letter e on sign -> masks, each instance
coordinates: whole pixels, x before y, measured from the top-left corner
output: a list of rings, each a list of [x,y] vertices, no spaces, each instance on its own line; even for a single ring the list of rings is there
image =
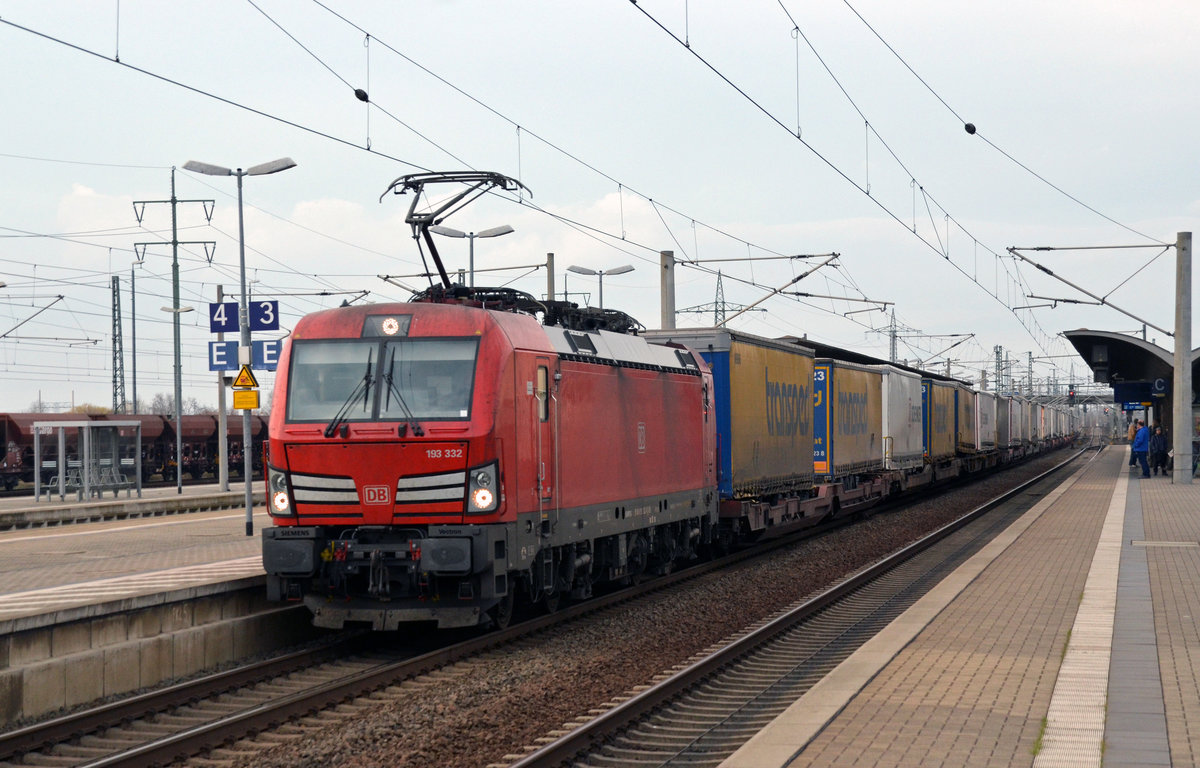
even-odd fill
[[[277,339],[264,341],[256,340],[252,341],[252,367],[256,369],[272,371],[277,369],[279,356],[281,352],[282,340]]]
[[[237,359],[237,341],[227,341],[225,342],[209,342],[209,371],[218,371],[237,370],[238,366]]]

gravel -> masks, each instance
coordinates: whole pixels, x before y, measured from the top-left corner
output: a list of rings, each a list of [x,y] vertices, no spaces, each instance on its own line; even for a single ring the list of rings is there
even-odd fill
[[[277,768],[353,766],[360,768],[404,765],[479,768],[500,762],[570,720],[588,713],[741,629],[838,580],[1064,459],[1061,450],[965,487],[920,500],[900,512],[879,514],[859,523],[734,568],[581,620],[451,669],[392,687],[333,716],[311,720],[297,739],[264,749],[239,746],[233,765]]]

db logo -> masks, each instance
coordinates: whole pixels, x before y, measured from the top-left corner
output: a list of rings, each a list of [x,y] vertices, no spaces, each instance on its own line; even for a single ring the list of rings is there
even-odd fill
[[[364,486],[363,490],[364,504],[387,504],[389,501],[389,490],[388,486]]]

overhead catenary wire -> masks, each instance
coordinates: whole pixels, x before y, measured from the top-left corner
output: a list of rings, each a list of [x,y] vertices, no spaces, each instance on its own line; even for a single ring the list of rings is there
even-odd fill
[[[665,219],[662,215],[662,210],[659,211],[660,207],[664,210],[669,210],[675,213],[679,213],[675,211],[667,206],[664,206],[660,203],[653,201],[651,201],[657,211],[660,218],[663,222],[665,226],[667,223]],[[657,252],[659,248],[651,246],[646,245],[637,246],[643,248],[646,252],[653,253]],[[598,228],[594,228],[594,232],[601,233],[606,237],[612,237],[615,236],[611,233],[605,232]],[[526,128],[523,132],[526,133],[530,133]],[[709,227],[701,222],[700,226],[704,226]],[[710,227],[709,228],[719,232],[717,229]],[[748,250],[751,244],[747,242]],[[625,232],[621,232],[621,236],[624,236]],[[560,220],[567,220],[564,218],[560,217]],[[680,248],[681,253],[684,251]],[[674,237],[673,233],[671,236]],[[538,137],[541,141],[540,137]]]
[[[330,8],[319,0],[314,0],[315,4],[363,35],[371,35],[381,46],[500,119],[512,125],[518,136],[529,136],[617,186],[618,190],[622,222],[624,222],[624,192],[628,191],[644,200],[656,209],[661,208],[681,217],[695,219],[656,199],[633,188],[534,131],[479,99],[426,67],[365,28]],[[713,232],[750,247],[757,247],[767,251],[772,250],[754,244],[742,238],[702,222],[698,222]],[[594,227],[587,227],[590,231],[613,239],[624,240],[628,237],[622,224],[620,236]],[[685,251],[662,217],[661,210],[657,212],[670,236],[675,239],[681,253]],[[588,226],[559,216],[554,217],[573,226]],[[650,257],[634,256],[648,263],[655,263]],[[648,252],[657,253],[661,248],[646,246]],[[528,204],[526,200],[518,197],[516,202]],[[537,210],[554,215],[542,208],[533,206]]]
[[[292,122],[285,119],[274,116],[262,111],[239,103],[211,93],[202,89],[196,88],[175,80],[161,76],[147,70],[129,65],[127,63],[115,62],[122,66],[126,66],[133,70],[165,81],[172,84],[177,85],[186,89],[218,100],[240,108],[245,109],[253,113],[268,117],[269,117],[285,124],[304,129],[319,136],[333,139],[357,148],[364,149],[382,157],[399,160],[399,158],[395,158],[389,155],[372,150],[344,139],[339,139],[329,134],[312,129],[304,128],[298,124]],[[107,57],[82,47],[61,40],[52,36],[29,29],[20,25],[12,24],[18,28],[30,32],[44,38],[52,41],[97,57],[105,60],[110,61]],[[597,228],[592,228],[592,230],[598,233],[601,233],[607,236],[612,236],[607,233],[605,233]],[[412,163],[408,163],[409,165],[426,170],[420,166]],[[559,151],[563,151],[554,145],[548,143],[548,145],[553,147]],[[578,162],[583,162],[578,160],[574,155],[567,154]],[[584,163],[585,166],[595,170],[594,166]],[[714,232],[719,232],[720,230],[710,227]],[[650,200],[650,198],[640,194],[644,199]],[[742,240],[748,246],[753,245],[746,241]],[[561,217],[555,217],[561,220],[566,221]],[[0,20],[6,23],[10,23],[3,19]],[[479,102],[482,106],[482,102],[475,100],[478,104]],[[388,45],[389,50],[396,50],[389,47]],[[462,93],[461,89],[455,89]],[[668,210],[676,211],[667,207]],[[546,141],[539,137],[539,140]],[[385,111],[384,109],[384,114],[389,114]],[[500,113],[491,110],[497,114]],[[492,108],[488,107],[486,108],[490,109]],[[606,176],[607,178],[611,178]],[[634,193],[639,194],[641,193]]]
[[[1105,214],[1053,183],[983,135],[979,133],[977,126],[962,117],[899,53],[851,4],[848,0],[842,0],[845,5],[884,46],[958,121],[966,130],[968,134],[978,137],[1003,156],[1043,183],[1080,206],[1115,225],[1132,233],[1161,245],[1167,245],[1156,238],[1145,234]]]
[[[898,223],[904,225],[899,216],[876,197],[802,137],[795,136],[782,121],[691,46],[683,45],[685,49],[698,61],[732,89],[755,109],[769,120],[785,130],[833,172],[866,196],[872,203]],[[677,43],[682,45],[683,41],[635,0],[630,0],[631,4],[651,22]],[[948,257],[944,250],[935,245],[917,232],[915,226],[910,231],[922,242],[940,255],[958,271],[970,280],[970,274]],[[1042,331],[1042,338],[1038,338],[1019,316],[1014,313],[1014,317],[1027,329],[1035,342],[1045,351],[1044,343],[1051,343],[1055,338]],[[932,198],[922,186],[921,192],[927,208]],[[966,233],[965,228],[955,220],[955,224]],[[1011,309],[1012,303],[1000,302]],[[944,207],[939,204],[938,209],[945,211]],[[897,162],[904,167],[897,157]],[[999,254],[993,251],[998,259]]]

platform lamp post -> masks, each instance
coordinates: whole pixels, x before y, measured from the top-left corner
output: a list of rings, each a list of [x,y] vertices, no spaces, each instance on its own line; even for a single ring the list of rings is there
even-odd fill
[[[137,390],[136,321],[136,291],[135,268],[145,263],[143,259],[137,259],[131,265],[130,296],[130,308],[132,343],[131,356],[132,374],[131,378],[132,388],[132,400],[133,406],[132,411],[134,415],[138,414]]]
[[[250,365],[251,343],[249,321],[249,304],[247,290],[245,255],[242,180],[244,176],[268,175],[295,167],[296,163],[290,158],[286,157],[244,169],[233,169],[189,160],[182,168],[186,170],[216,176],[233,176],[237,178],[239,232],[239,253],[241,297],[239,313],[240,346],[239,351],[239,365]],[[245,481],[245,531],[247,536],[253,536],[253,503],[252,484],[251,415],[248,409],[243,412],[243,473]]]
[[[578,274],[598,276],[599,280],[599,308],[604,309],[603,294],[603,279],[605,275],[612,275],[628,273],[634,270],[634,267],[630,265],[625,265],[608,270],[594,270],[589,268],[572,265],[567,268],[567,270]]]
[[[508,225],[503,225],[477,232],[465,232],[455,229],[438,225],[429,226],[429,231],[448,237],[469,239],[469,285],[473,288],[475,284],[474,279],[475,274],[474,265],[474,238],[491,238],[513,233],[514,229]]]
[[[173,315],[174,344],[174,385],[176,446],[175,450],[177,494],[182,494],[182,387],[181,362],[180,315],[195,310],[190,306],[178,306],[178,289],[176,284],[173,307],[161,307],[162,311]]]

